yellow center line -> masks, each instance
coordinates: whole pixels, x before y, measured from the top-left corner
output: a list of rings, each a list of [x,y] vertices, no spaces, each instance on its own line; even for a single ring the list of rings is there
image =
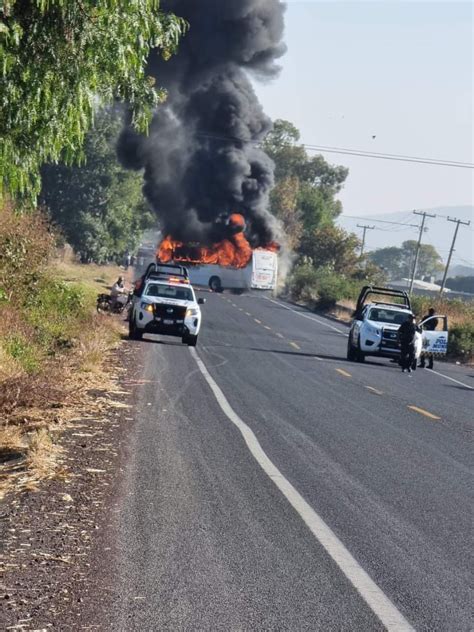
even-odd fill
[[[407,407],[412,410],[419,413],[420,414],[434,420],[440,420],[441,418],[423,409],[413,405],[408,405]]]
[[[284,339],[284,336],[280,333],[276,332],[276,336],[277,336],[282,339]]]
[[[262,323],[259,319],[255,318],[254,317],[254,321],[259,324],[263,324]]]
[[[335,369],[338,373],[346,377],[352,377],[352,375],[346,371],[342,369],[338,368],[336,369]]]
[[[299,350],[301,349],[299,345],[296,343],[291,341],[289,344],[294,347],[294,348]]]
[[[264,328],[268,330],[272,330],[270,329],[272,328],[266,325],[264,325]]]
[[[383,395],[383,391],[381,391],[373,387],[369,386],[365,386],[365,388],[378,395]]]

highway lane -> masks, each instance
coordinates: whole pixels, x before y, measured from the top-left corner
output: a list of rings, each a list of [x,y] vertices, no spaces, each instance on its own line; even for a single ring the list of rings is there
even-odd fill
[[[252,429],[267,455],[331,528],[376,583],[417,630],[469,630],[470,581],[471,453],[467,446],[472,390],[421,370],[410,379],[384,361],[362,365],[345,362],[345,327],[306,313],[302,316],[259,296],[209,295],[197,353],[237,414]],[[146,361],[143,384],[136,393],[138,427],[133,460],[129,468],[120,530],[124,553],[120,563],[121,588],[116,625],[121,629],[277,629],[376,630],[382,626],[251,456],[241,438],[223,414],[188,350],[180,345],[143,343]],[[440,370],[467,385],[473,382],[468,372],[444,367]]]

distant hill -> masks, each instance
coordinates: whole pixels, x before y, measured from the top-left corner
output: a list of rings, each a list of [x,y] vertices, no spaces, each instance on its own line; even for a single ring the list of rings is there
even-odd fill
[[[471,222],[470,227],[460,226],[449,274],[451,276],[468,276],[473,274],[474,264],[474,206],[461,206],[457,207],[439,207],[431,209],[419,209],[438,215],[434,219],[428,218],[426,222],[427,232],[424,233],[422,243],[432,244],[442,256],[443,260],[447,259],[455,227],[455,224],[447,221],[447,216]],[[398,246],[405,240],[419,238],[417,229],[382,222],[396,222],[419,225],[421,218],[408,211],[376,215],[365,215],[361,213],[363,220],[346,215],[342,215],[338,220],[339,224],[346,229],[361,235],[361,229],[357,228],[357,224],[367,224],[376,226],[376,230],[367,230],[366,241],[366,250],[372,250],[388,246]]]

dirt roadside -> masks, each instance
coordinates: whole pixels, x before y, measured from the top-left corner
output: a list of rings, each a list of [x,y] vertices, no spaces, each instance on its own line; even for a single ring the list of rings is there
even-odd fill
[[[107,556],[112,554],[109,543],[105,543],[102,538],[111,520],[111,508],[121,480],[122,464],[127,460],[128,438],[134,424],[129,402],[143,365],[138,347],[125,341],[110,355],[110,361],[117,370],[117,391],[112,394],[102,391],[91,393],[94,397],[110,400],[104,415],[84,414],[63,431],[59,443],[61,451],[60,462],[65,475],[41,483],[38,490],[8,494],[0,506],[0,560],[2,576],[0,582],[0,630],[89,630],[98,629],[84,613],[86,603],[94,602],[95,609],[108,599],[106,587],[98,593],[94,576],[97,570],[107,566]]]

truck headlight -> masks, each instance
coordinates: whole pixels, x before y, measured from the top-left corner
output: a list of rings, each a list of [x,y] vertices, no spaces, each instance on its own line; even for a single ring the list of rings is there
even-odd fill
[[[199,310],[195,308],[188,308],[186,311],[186,316],[196,316],[199,314]]]
[[[153,304],[142,302],[141,305],[141,309],[142,309],[147,312],[153,312]]]

